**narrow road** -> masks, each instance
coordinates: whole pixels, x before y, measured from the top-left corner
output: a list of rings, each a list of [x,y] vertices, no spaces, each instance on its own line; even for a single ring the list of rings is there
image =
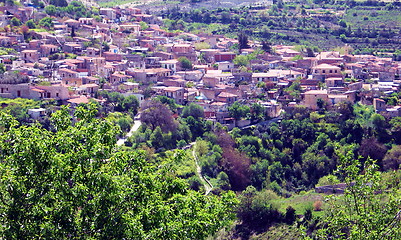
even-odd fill
[[[139,120],[135,120],[134,123],[134,124],[130,130],[126,135],[125,137],[118,139],[117,144],[119,146],[124,145],[125,141],[126,143],[127,138],[132,136],[133,133],[140,127],[141,123]]]
[[[208,195],[211,191],[213,189],[213,185],[210,182],[206,177],[202,175],[201,171],[201,167],[199,166],[198,159],[195,152],[194,147],[192,150],[192,154],[194,158],[196,166],[197,174],[199,178],[200,178],[203,183],[205,190],[205,195]],[[191,147],[192,146],[195,144],[191,143]]]

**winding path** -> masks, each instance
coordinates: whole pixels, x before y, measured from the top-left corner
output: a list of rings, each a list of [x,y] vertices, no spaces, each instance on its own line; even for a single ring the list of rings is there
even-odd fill
[[[207,178],[203,175],[202,175],[201,171],[201,167],[199,166],[198,159],[195,152],[195,151],[194,147],[192,150],[192,154],[194,158],[196,166],[197,174],[199,178],[200,178],[203,183],[205,190],[205,195],[208,195],[211,191],[213,188],[213,186]],[[193,143],[189,144],[192,146],[195,144]]]
[[[140,127],[141,123],[139,120],[136,120],[135,119],[134,124],[130,130],[126,135],[125,137],[118,139],[117,144],[119,146],[124,145],[124,144],[129,137],[131,137],[134,132]]]

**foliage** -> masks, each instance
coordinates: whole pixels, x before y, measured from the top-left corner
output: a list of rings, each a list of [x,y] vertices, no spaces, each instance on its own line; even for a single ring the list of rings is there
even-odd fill
[[[41,26],[49,29],[53,27],[54,23],[53,24],[53,19],[49,17],[45,17],[43,18],[39,21],[39,25]]]
[[[14,26],[21,26],[22,24],[21,20],[15,17],[13,17],[10,21],[11,25]]]
[[[36,108],[40,107],[40,103],[37,101],[29,99],[16,98],[16,99],[1,98],[0,100],[1,112],[9,114],[12,116],[21,123],[27,123],[30,117],[29,117],[28,113],[28,109]]]
[[[155,127],[160,127],[163,132],[171,131],[175,129],[176,125],[172,116],[172,112],[166,107],[166,105],[158,101],[152,101],[143,106],[141,116],[141,122],[145,124],[150,127],[150,129],[154,130],[157,128]]]
[[[342,173],[347,186],[343,198],[332,198],[327,217],[324,220],[327,225],[321,232],[321,238],[324,239],[335,237],[337,239],[397,239],[401,237],[401,226],[399,218],[399,208],[400,200],[393,189],[387,190],[385,185],[381,182],[381,174],[377,171],[378,167],[374,161],[367,161],[363,168],[363,172],[361,172],[361,165],[358,159],[354,159],[352,155],[348,153],[347,155],[340,155],[341,161],[339,168],[340,173]]]
[[[97,93],[99,97],[106,98],[107,100],[106,104],[110,106],[113,110],[114,111],[116,111],[128,113],[133,117],[137,114],[139,106],[139,102],[137,98],[133,95],[125,96],[120,93],[116,92],[100,91]]]
[[[192,70],[192,63],[188,58],[184,57],[179,57],[178,60],[181,66],[184,70]]]
[[[246,105],[244,105],[237,101],[238,102],[233,103],[229,108],[228,106],[228,110],[229,112],[231,117],[235,118],[236,120],[240,120],[241,118],[245,118],[250,112],[250,107]]]
[[[242,32],[238,34],[239,49],[241,50],[242,49],[249,48],[248,40],[248,36],[244,33]]]
[[[203,196],[201,193],[189,190],[185,182],[175,176],[171,158],[164,159],[156,166],[148,162],[143,151],[133,151],[129,152],[115,151],[116,129],[110,122],[93,118],[97,110],[92,106],[87,109],[78,106],[74,116],[81,119],[72,126],[71,117],[66,108],[53,114],[52,119],[54,126],[53,133],[36,125],[17,127],[17,122],[8,115],[1,113],[1,150],[2,160],[0,164],[1,212],[0,236],[9,239],[45,238],[67,239],[82,237],[96,239],[100,238],[111,239],[203,239],[230,223],[234,217],[232,210],[236,203],[235,195],[229,191],[220,197],[212,196]]]
[[[187,106],[185,106],[182,112],[182,117],[185,118],[191,116],[196,119],[203,118],[204,116],[204,112],[203,108],[199,105],[194,103],[191,103]]]
[[[109,113],[107,120],[119,126],[121,130],[125,132],[129,131],[134,121],[133,120],[129,115],[121,113],[122,112],[112,112],[114,113]]]
[[[37,28],[36,27],[36,26],[35,22],[31,19],[26,22],[26,26],[31,29]]]
[[[245,66],[245,67],[249,65],[249,58],[247,56],[243,55],[239,55],[237,56],[233,59],[233,63],[238,66]]]

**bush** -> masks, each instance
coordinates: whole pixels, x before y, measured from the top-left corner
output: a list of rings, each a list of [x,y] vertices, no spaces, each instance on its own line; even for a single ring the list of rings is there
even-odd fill
[[[321,211],[322,209],[322,205],[323,205],[322,201],[318,200],[319,201],[315,201],[313,204],[313,207],[314,211]]]

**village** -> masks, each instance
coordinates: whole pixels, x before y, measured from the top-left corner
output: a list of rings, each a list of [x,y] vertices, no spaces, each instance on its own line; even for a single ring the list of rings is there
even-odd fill
[[[177,104],[184,105],[193,102],[203,107],[206,119],[226,125],[230,128],[249,125],[250,121],[237,121],[228,113],[228,107],[236,102],[247,105],[258,103],[264,107],[266,116],[273,118],[278,117],[283,110],[302,105],[313,110],[317,110],[323,107],[329,109],[341,102],[360,103],[374,106],[376,111],[387,117],[401,116],[401,106],[387,105],[385,99],[398,92],[400,80],[401,64],[390,57],[382,58],[371,55],[361,55],[341,54],[337,51],[327,51],[317,52],[310,56],[301,51],[297,51],[293,46],[272,45],[272,53],[260,51],[262,43],[255,41],[247,41],[248,48],[238,49],[239,40],[220,36],[179,32],[170,32],[163,29],[161,18],[143,12],[138,8],[99,8],[101,20],[92,18],[52,18],[51,31],[27,31],[23,33],[7,29],[11,19],[18,18],[23,24],[32,18],[38,20],[49,16],[45,12],[28,6],[0,7],[3,13],[0,24],[6,31],[1,32],[0,47],[4,49],[15,49],[14,53],[1,55],[0,60],[6,71],[0,81],[0,98],[25,98],[38,100],[53,99],[72,108],[82,103],[87,103],[93,99],[101,104],[105,100],[97,97],[97,91],[119,92],[125,96],[135,95],[141,105],[152,97],[161,95],[174,99]],[[238,56],[248,56],[252,54],[256,56],[241,66],[235,63]],[[36,118],[46,114],[45,109],[30,112],[32,117]],[[287,90],[297,83],[297,93]],[[27,41],[25,34],[31,36]]]

